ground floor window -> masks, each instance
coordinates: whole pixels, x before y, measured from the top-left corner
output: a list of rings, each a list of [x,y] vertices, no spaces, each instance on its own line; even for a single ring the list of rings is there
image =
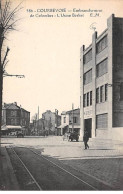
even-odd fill
[[[105,129],[108,127],[108,115],[106,112],[105,114],[101,114],[96,116],[96,128],[98,129],[102,129],[100,128]]]

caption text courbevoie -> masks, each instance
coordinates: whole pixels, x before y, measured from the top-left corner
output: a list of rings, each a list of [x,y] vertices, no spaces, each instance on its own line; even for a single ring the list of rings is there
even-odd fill
[[[57,9],[53,8],[54,9],[37,9],[37,12],[67,12],[67,9],[65,8],[61,9]],[[95,10],[91,9],[78,9],[74,8],[70,11],[77,12],[102,12],[102,10],[101,10],[93,9]]]

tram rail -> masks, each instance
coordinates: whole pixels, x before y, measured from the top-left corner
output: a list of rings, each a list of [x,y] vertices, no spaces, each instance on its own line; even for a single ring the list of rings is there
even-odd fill
[[[88,190],[99,190],[99,189],[89,183],[81,178],[80,178],[68,170],[67,170],[61,166],[52,161],[48,158],[43,155],[40,154],[35,151],[31,148],[27,147],[22,147],[29,150],[39,158],[36,159],[40,160],[42,158],[48,162],[53,165],[57,168],[61,170],[73,178],[74,178],[81,183],[86,185],[88,188]],[[15,150],[13,146],[9,146],[9,148],[11,148],[18,159],[26,170],[28,174],[29,174],[33,181],[36,185],[38,189],[39,190],[43,190],[39,182],[36,179],[38,178],[34,177],[34,176],[30,171],[28,167],[24,162],[22,159]],[[21,147],[16,147],[16,149],[19,148]],[[73,169],[76,170],[77,172],[77,169]]]

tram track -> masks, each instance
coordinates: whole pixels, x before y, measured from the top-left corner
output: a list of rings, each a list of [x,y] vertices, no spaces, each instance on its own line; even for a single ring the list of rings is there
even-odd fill
[[[32,183],[35,183],[38,189],[41,190],[42,190],[40,186],[36,180],[27,167],[18,155],[15,150],[11,147],[11,148],[17,157],[24,167],[34,182]]]
[[[31,148],[25,147],[22,148],[10,146],[9,149],[11,149],[15,155],[21,163],[28,174],[31,178],[32,179],[32,183],[36,185],[37,189],[35,190],[59,190],[60,187],[60,190],[73,190],[73,188],[75,188],[74,190],[99,190],[98,186],[98,182],[95,187],[94,183],[92,184],[88,181],[87,181],[82,178],[81,177],[82,172],[79,172],[79,175],[76,174],[78,173],[76,169],[72,169],[72,171],[70,168],[66,169],[66,166],[60,165],[50,159],[49,158],[38,153]],[[76,187],[69,185],[65,185],[65,183],[67,180],[76,185]],[[32,168],[36,168],[36,167],[39,168],[40,173],[41,171],[41,175],[39,178],[39,173],[37,168],[35,174]],[[106,185],[105,189],[103,190],[110,190],[111,188]],[[55,181],[56,181],[56,185],[50,185],[55,183]],[[28,154],[27,154],[30,150],[29,157]],[[41,162],[40,163],[36,161],[38,160]],[[48,186],[47,184],[49,180],[49,184]],[[56,180],[53,180],[53,178],[56,179]],[[22,154],[25,153],[25,155]],[[33,154],[33,155],[31,154],[32,152]],[[31,158],[30,159],[30,160],[27,159]],[[50,177],[51,175],[52,179]],[[65,178],[66,180],[66,181],[64,180]],[[36,174],[37,171],[37,176]],[[36,165],[37,163],[37,167]],[[44,179],[43,177],[44,175]],[[58,179],[59,177],[59,181]],[[60,185],[61,183],[61,187]]]

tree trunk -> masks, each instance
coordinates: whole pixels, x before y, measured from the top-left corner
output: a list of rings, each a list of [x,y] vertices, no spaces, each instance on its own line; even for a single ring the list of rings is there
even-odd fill
[[[2,98],[3,84],[3,69],[1,56],[2,54],[2,29],[0,26],[0,137],[1,135],[2,118]]]
[[[2,92],[3,92],[3,69],[1,64],[1,56],[0,56],[0,134],[1,134],[1,126],[2,126]],[[1,53],[0,54],[1,55]],[[1,51],[0,51],[1,52]]]

